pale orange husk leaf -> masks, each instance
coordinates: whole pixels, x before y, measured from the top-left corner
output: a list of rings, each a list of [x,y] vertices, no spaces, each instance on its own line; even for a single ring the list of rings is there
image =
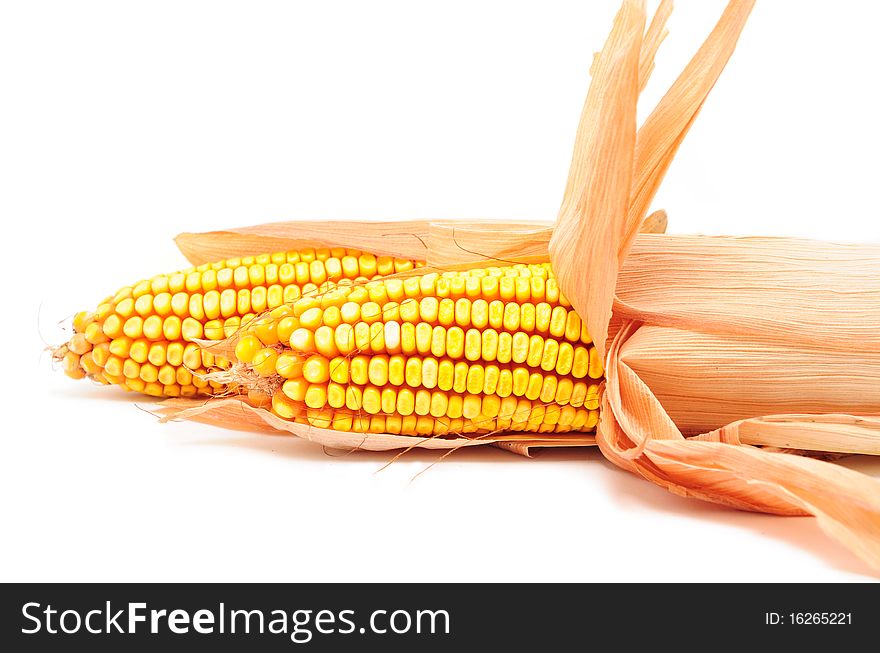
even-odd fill
[[[733,0],[704,44],[658,105],[634,139],[634,113],[639,87],[632,79],[640,73],[631,59],[634,50],[639,50],[640,34],[632,17],[636,10],[625,2],[616,20],[610,36],[594,65],[595,72],[578,129],[570,173],[550,250],[551,260],[572,303],[585,318],[598,350],[604,355],[613,295],[620,265],[626,257],[654,195],[680,144],[728,60],[753,5],[753,0]],[[670,11],[672,7],[661,6],[658,14]]]
[[[182,233],[175,238],[175,243],[187,259],[194,265],[243,256],[249,256],[304,247],[344,247],[407,259],[424,260],[427,252],[428,220],[386,222],[372,221],[294,221],[278,222],[199,233]]]
[[[654,59],[661,44],[668,34],[666,24],[672,12],[673,4],[671,0],[661,0],[646,32],[640,54],[639,71],[639,91],[643,91],[654,68]]]
[[[638,330],[620,349],[620,359],[644,381],[685,435],[703,433],[740,420],[782,413],[818,415],[829,413],[869,415],[880,411],[880,349],[854,346],[847,349],[795,344],[783,339],[773,340],[754,335],[732,334],[724,335],[656,326],[645,326]],[[880,431],[863,433],[874,444],[846,437],[841,442],[827,435],[802,442],[802,446],[783,445],[766,433],[759,431],[764,437],[749,443],[814,450],[859,453],[880,453]],[[795,312],[798,306],[792,303],[784,311]]]
[[[434,220],[430,221],[392,223],[382,222],[332,221],[319,223],[290,221],[198,233],[181,233],[174,241],[193,265],[302,247],[341,247],[375,252],[377,247],[387,247],[389,237],[398,240],[418,239],[419,245],[408,247],[402,252],[388,253],[399,258],[405,255],[415,260],[425,260],[430,267],[446,270],[468,265],[481,266],[541,262],[548,261],[548,245],[553,232],[553,222],[536,220],[525,221],[477,220],[467,221]],[[645,219],[640,229],[644,233],[664,233],[669,223],[665,210],[657,210]],[[320,241],[314,228],[320,223]]]
[[[597,434],[597,441],[604,455],[620,466],[641,475],[673,492],[743,509],[780,514],[813,514],[827,533],[852,550],[875,569],[880,570],[880,481],[827,462],[752,448],[737,439],[738,433],[750,430],[739,425],[694,439],[684,439],[647,384],[620,359],[620,348],[639,328],[637,323],[627,322],[616,335],[609,351],[606,387],[602,397],[602,416]],[[830,416],[823,420],[831,433],[840,433]],[[856,423],[851,419],[845,423],[839,415],[837,422],[851,431]],[[715,436],[717,442],[706,441]]]
[[[615,316],[654,324],[696,331],[760,336],[766,340],[833,349],[876,351],[880,348],[880,273],[880,246],[865,244],[838,244],[799,239],[756,237],[655,236],[641,234],[620,273]]]
[[[373,451],[385,451],[415,447],[431,449],[454,449],[460,447],[494,443],[492,438],[481,439],[402,436],[390,434],[354,433],[316,427],[284,420],[263,409],[251,406],[240,398],[218,398],[209,400],[171,399],[163,401],[154,412],[165,421],[184,419],[197,420],[225,427],[241,428],[288,433],[334,449],[359,449]]]
[[[427,264],[442,269],[452,269],[466,265],[477,266],[495,265],[500,266],[522,263],[547,262],[547,244],[552,233],[552,223],[536,221],[523,222],[479,221],[458,222],[448,221],[431,222]]]
[[[656,193],[679,147],[732,54],[739,36],[754,5],[754,0],[733,0],[728,6],[711,34],[638,131],[635,153],[635,171],[624,237],[620,245],[618,258],[621,263],[626,256],[638,230],[639,225]]]
[[[643,233],[662,234],[666,232],[668,225],[668,217],[665,210],[660,209],[648,215],[642,223],[640,228],[640,232]]]
[[[798,414],[770,415],[733,422],[715,431],[694,438],[715,441],[736,442],[794,450],[854,454],[880,455],[880,415],[820,414]]]
[[[585,321],[600,354],[604,356],[605,343],[618,269],[616,263],[619,244],[624,233],[633,171],[633,162],[636,133],[636,107],[639,90],[639,61],[645,24],[645,2],[626,0],[617,15],[611,32],[595,63],[593,77],[578,128],[567,186],[549,249],[550,259],[569,300]]]
[[[504,444],[512,451],[526,455],[529,449],[535,447],[558,447],[593,446],[597,443],[593,433],[565,433],[551,438],[529,433],[515,432],[498,433],[468,437],[411,436],[385,433],[355,433],[322,428],[283,420],[265,409],[252,406],[242,397],[234,396],[207,400],[175,398],[163,401],[152,411],[164,422],[180,420],[193,420],[228,428],[276,433],[288,433],[325,446],[336,449],[383,451],[417,448],[442,450],[457,449],[461,447],[494,444]]]
[[[668,34],[666,24],[673,8],[672,0],[662,0],[657,9],[645,34],[640,54],[639,67],[639,90],[643,91],[654,68],[654,59],[661,44]],[[591,76],[595,76],[601,53],[594,53],[594,55],[589,72]]]

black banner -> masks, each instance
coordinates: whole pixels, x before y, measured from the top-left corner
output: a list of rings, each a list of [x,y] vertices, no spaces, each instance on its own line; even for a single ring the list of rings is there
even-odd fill
[[[3,584],[0,618],[3,651],[69,650],[72,646],[91,651],[117,651],[143,647],[165,650],[348,650],[379,647],[383,650],[448,650],[453,646],[490,645],[495,648],[554,650],[598,646],[599,641],[616,642],[627,649],[634,645],[670,646],[678,650],[704,650],[721,645],[824,643],[838,647],[849,642],[872,640],[880,609],[878,585],[716,585],[386,584]]]

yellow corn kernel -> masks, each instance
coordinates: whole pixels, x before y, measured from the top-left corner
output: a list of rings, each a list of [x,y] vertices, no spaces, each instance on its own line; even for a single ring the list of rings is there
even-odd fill
[[[290,379],[302,376],[302,367],[304,360],[300,357],[292,354],[286,353],[277,356],[275,360],[275,372],[285,379]]]
[[[397,400],[396,404],[397,412],[404,416],[410,415],[414,412],[415,404],[415,395],[409,388],[403,387],[397,391]]]
[[[536,367],[540,366],[543,358],[544,340],[540,335],[533,335],[529,338],[528,345],[528,353],[526,359],[526,363],[531,367]]]
[[[462,393],[466,390],[467,376],[469,368],[468,363],[460,361],[454,365],[452,390],[457,393]]]
[[[557,341],[548,339],[543,344],[542,352],[540,362],[541,369],[548,372],[554,371],[557,365],[557,360],[559,352],[559,344]],[[536,338],[541,336],[532,336]]]
[[[340,353],[339,349],[336,344],[334,330],[328,326],[324,325],[317,328],[314,334],[315,349],[319,353],[327,357],[334,357]]]
[[[204,338],[204,331],[202,323],[192,317],[185,317],[181,324],[181,336],[184,340],[191,341]]]
[[[124,362],[121,358],[110,355],[106,360],[103,365],[105,372],[113,376],[122,376]]]
[[[512,372],[508,369],[501,369],[499,372],[495,391],[499,397],[505,398],[510,396],[513,392],[513,377]]]
[[[253,356],[251,364],[254,371],[261,376],[267,377],[275,373],[276,365],[278,357],[278,352],[271,348],[263,348],[256,352]]]
[[[299,322],[294,316],[288,316],[279,320],[276,327],[276,334],[278,341],[284,344],[289,344],[291,335],[299,326]]]
[[[325,385],[319,385],[313,384],[308,386],[303,399],[307,407],[317,409],[324,408],[327,404],[327,389]]]
[[[165,364],[167,360],[167,346],[163,343],[154,343],[149,346],[147,358],[150,363],[157,366],[160,366]]]
[[[311,352],[316,351],[314,333],[305,328],[299,327],[294,330],[291,334],[289,342],[292,349],[303,352]]]
[[[85,332],[86,340],[92,344],[97,345],[110,340],[110,336],[103,331],[97,322],[93,322],[87,326]]]
[[[257,352],[261,350],[262,344],[256,336],[250,335],[244,335],[238,341],[235,348],[235,354],[237,359],[241,362],[248,364],[252,362]]]
[[[574,378],[583,378],[588,375],[590,362],[590,351],[584,347],[579,346],[574,349],[574,355],[571,373]]]
[[[72,321],[72,325],[75,332],[82,333],[88,325],[94,321],[94,317],[92,313],[86,311],[82,311],[75,314]]]
[[[205,323],[204,328],[205,338],[209,340],[221,340],[225,338],[225,331],[224,326],[221,320],[210,320]]]
[[[303,378],[296,378],[285,381],[282,386],[282,392],[290,399],[294,401],[304,401],[306,394],[310,384]]]
[[[596,349],[591,347],[589,354],[589,358],[588,375],[593,379],[597,379],[602,377],[604,373],[603,365]]]
[[[94,360],[91,351],[83,354],[79,357],[79,366],[87,375],[96,375],[101,373],[102,369]]]
[[[525,395],[529,381],[529,373],[526,368],[519,367],[512,369],[511,385],[512,383],[512,393],[516,396],[520,397]]]
[[[163,334],[165,340],[172,341],[179,340],[181,336],[181,321],[179,317],[175,315],[171,315],[166,317],[163,323]],[[137,336],[131,336],[130,334],[126,333],[130,337],[139,337]]]
[[[310,383],[315,384],[322,384],[327,382],[330,378],[330,373],[329,360],[323,356],[317,355],[313,355],[306,359],[302,366],[302,374],[304,379]]]
[[[285,392],[275,392],[272,397],[272,410],[275,414],[284,419],[292,420],[300,414],[299,404],[289,398]]]
[[[128,356],[132,342],[133,341],[125,336],[111,340],[108,347],[111,354],[124,358]]]

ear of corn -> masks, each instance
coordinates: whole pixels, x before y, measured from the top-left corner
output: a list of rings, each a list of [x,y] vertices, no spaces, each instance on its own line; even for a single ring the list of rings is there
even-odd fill
[[[335,242],[355,247],[372,240],[396,252],[423,251],[432,266],[462,262],[460,251],[475,257],[552,262],[579,315],[571,310],[548,266],[518,266],[350,284],[316,283],[316,294],[267,309],[258,319],[254,307],[240,308],[234,335],[219,349],[232,359],[224,375],[206,374],[208,380],[234,379],[253,391],[249,396],[198,402],[178,398],[165,403],[166,415],[197,419],[209,412],[221,413],[224,423],[262,423],[334,446],[380,449],[411,446],[450,448],[500,440],[516,430],[538,442],[594,427],[602,410],[594,441],[612,462],[679,494],[746,509],[781,514],[813,514],[826,531],[880,570],[880,486],[870,477],[820,461],[737,445],[790,445],[793,434],[807,429],[815,449],[832,440],[841,445],[835,451],[878,451],[864,442],[877,436],[877,415],[841,414],[752,417],[688,438],[658,399],[654,389],[668,382],[678,402],[682,390],[665,362],[653,379],[638,363],[639,331],[648,326],[733,336],[742,350],[736,370],[745,372],[732,385],[749,383],[746,373],[761,374],[752,357],[761,340],[775,335],[788,353],[800,356],[799,347],[834,346],[845,351],[874,346],[877,304],[840,311],[839,297],[825,305],[821,290],[828,287],[821,275],[822,246],[809,250],[814,275],[780,287],[785,298],[777,304],[762,303],[747,287],[750,278],[765,290],[773,286],[753,262],[727,267],[721,280],[707,285],[708,302],[693,281],[708,278],[704,269],[692,266],[677,293],[648,280],[645,270],[666,274],[662,262],[674,240],[660,240],[634,282],[623,267],[650,203],[676,151],[731,54],[753,4],[752,0],[731,0],[718,25],[642,127],[635,131],[637,99],[648,78],[672,3],[664,0],[647,30],[644,1],[625,0],[609,38],[594,62],[591,86],[578,131],[569,181],[553,236],[545,224],[500,230],[491,242],[475,241],[481,230],[453,226],[445,236],[427,224],[371,229],[356,223],[333,224]],[[141,340],[147,319],[130,313],[135,287],[105,302],[94,315],[78,315],[78,334],[58,353],[69,375],[124,382],[118,368],[92,353],[119,337]],[[206,251],[252,251],[254,243],[297,241],[296,226],[280,224],[211,233],[205,245],[195,236],[178,242],[200,264]],[[874,254],[840,266],[840,272],[859,270],[840,295],[877,296],[862,272],[878,260]],[[205,338],[209,326],[178,318],[170,332],[184,341]],[[711,380],[724,363],[717,355],[717,340],[707,342],[703,377]],[[779,382],[768,405],[784,405],[803,384]],[[804,307],[835,306],[819,327],[803,318]],[[798,360],[822,378],[821,356],[813,351]],[[638,303],[625,295],[635,287],[645,291]],[[762,307],[755,320],[741,305]],[[689,393],[712,395],[694,382]],[[526,440],[506,439],[506,444],[529,447]],[[877,383],[873,369],[861,383]],[[825,322],[833,336],[821,340]],[[734,251],[742,245],[732,240],[724,245]],[[805,292],[802,304],[791,289]],[[821,390],[812,397],[823,408]],[[259,408],[251,394],[267,401]],[[703,239],[701,255],[711,249]]]
[[[481,268],[460,272],[431,273],[372,281],[362,285],[335,288],[314,297],[304,297],[243,329],[235,347],[236,364],[270,394],[272,412],[283,419],[344,431],[421,435],[517,431],[552,433],[592,430],[598,420],[598,391],[603,372],[601,361],[583,322],[559,289],[549,264]]]
[[[271,312],[307,295],[332,288],[339,284],[364,282],[379,276],[410,270],[420,263],[343,248],[303,248],[284,252],[228,259],[146,279],[125,287],[103,301],[94,312],[80,312],[73,319],[74,334],[68,343],[54,351],[67,375],[76,378],[88,377],[96,381],[155,396],[175,397],[224,393],[232,389],[223,382],[206,378],[211,371],[228,368],[229,360],[195,344],[201,340],[220,341],[233,335],[244,325],[249,325],[266,340],[272,327]],[[255,321],[256,316],[265,314],[267,319]]]

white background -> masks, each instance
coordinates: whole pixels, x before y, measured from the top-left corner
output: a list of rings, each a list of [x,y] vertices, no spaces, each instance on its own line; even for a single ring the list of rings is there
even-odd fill
[[[4,425],[0,458],[0,580],[251,580],[255,581],[406,580],[853,580],[869,578],[866,566],[822,535],[812,520],[744,514],[676,497],[613,467],[596,451],[545,452],[530,461],[495,449],[460,452],[418,476],[437,456],[413,452],[384,470],[389,454],[329,456],[305,441],[232,432],[195,424],[160,425],[123,393],[64,378],[41,348],[66,338],[58,323],[124,284],[185,265],[170,240],[176,233],[296,218],[554,218],[561,197],[593,52],[603,45],[617,2],[175,2],[6,2],[0,12],[0,212],[5,230],[2,311]],[[846,241],[880,241],[877,189],[880,140],[876,32],[880,8],[872,2],[759,1],[737,51],[686,141],[654,206],[668,209],[673,232],[795,235]],[[712,27],[724,3],[679,0],[642,105],[645,116]],[[875,460],[849,459],[848,465],[880,476]]]

